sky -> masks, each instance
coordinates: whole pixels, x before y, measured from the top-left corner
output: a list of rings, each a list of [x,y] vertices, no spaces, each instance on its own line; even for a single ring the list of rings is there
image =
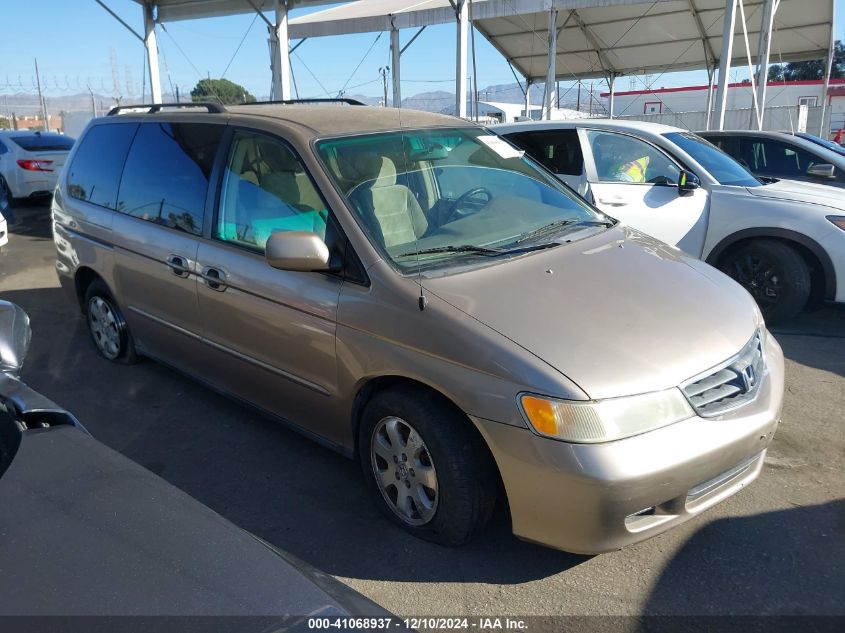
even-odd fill
[[[144,45],[93,0],[0,0],[0,25],[5,25],[0,43],[0,95],[34,91],[36,56],[44,90],[49,97],[86,92],[89,85],[96,93],[115,96],[130,97],[139,97],[146,74]],[[167,23],[157,29],[163,92],[179,90],[184,96],[203,77],[226,78],[239,83],[258,98],[267,97],[271,89],[266,24],[256,14]],[[303,43],[290,59],[299,94],[303,97],[335,97],[342,89],[348,94],[378,96],[383,92],[379,68],[390,65],[389,33],[314,38]],[[455,48],[455,26],[450,24],[428,27],[402,56],[402,97],[433,90],[454,91]],[[491,85],[514,83],[514,77],[503,57],[479,34],[475,39],[479,90]],[[706,73],[698,71],[653,75],[648,79],[655,88],[706,83]],[[143,31],[141,7],[131,0],[102,0],[138,31]],[[845,36],[845,0],[836,0],[837,39]],[[617,81],[617,90],[644,89],[644,79],[624,77]],[[747,77],[747,70],[738,67],[731,75],[734,81]],[[414,35],[414,30],[402,30],[402,46]],[[291,18],[310,12],[305,9],[293,9]],[[606,88],[603,81],[595,81],[596,92]]]

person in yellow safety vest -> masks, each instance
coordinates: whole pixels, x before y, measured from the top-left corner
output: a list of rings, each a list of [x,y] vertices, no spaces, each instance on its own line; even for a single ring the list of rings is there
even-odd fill
[[[618,165],[612,170],[613,178],[621,182],[642,183],[646,183],[646,173],[650,160],[650,156],[644,156]]]

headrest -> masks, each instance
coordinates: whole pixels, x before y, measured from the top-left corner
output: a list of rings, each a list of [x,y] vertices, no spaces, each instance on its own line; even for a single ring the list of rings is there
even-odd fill
[[[371,152],[358,152],[346,149],[337,151],[337,166],[342,176],[355,184],[368,183],[371,188],[395,185],[396,181],[396,170],[393,161],[387,158]]]
[[[293,172],[299,171],[299,166],[292,153],[278,143],[266,141],[259,141],[258,146],[261,159],[270,167],[272,171]]]

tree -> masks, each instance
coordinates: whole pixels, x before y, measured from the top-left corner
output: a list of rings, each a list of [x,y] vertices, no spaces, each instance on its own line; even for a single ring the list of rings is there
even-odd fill
[[[207,101],[219,103],[226,105],[234,105],[244,103],[256,102],[255,97],[248,92],[245,88],[237,84],[226,79],[201,79],[191,91],[191,96],[193,101]]]
[[[772,65],[769,69],[768,74],[768,81],[824,80],[826,68],[826,59]],[[835,44],[834,57],[831,75],[832,78],[845,78],[845,43],[838,40]]]
[[[9,118],[5,117],[0,117],[0,129],[11,129],[11,122]]]

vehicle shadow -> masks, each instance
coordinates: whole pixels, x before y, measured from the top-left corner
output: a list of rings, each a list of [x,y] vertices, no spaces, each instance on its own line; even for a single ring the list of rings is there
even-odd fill
[[[159,364],[148,360],[134,366],[116,366],[96,356],[82,318],[57,288],[2,292],[0,298],[16,302],[30,314],[33,330],[32,347],[23,372],[23,379],[48,397],[75,413],[94,437],[156,473],[238,525],[325,572],[341,577],[398,581],[522,583],[560,573],[589,559],[521,542],[511,535],[507,511],[499,509],[485,534],[464,548],[452,549],[417,540],[385,520],[369,499],[358,464]]]
[[[13,209],[7,211],[4,215],[8,215],[16,221],[8,227],[11,236],[24,236],[45,239],[52,239],[51,213],[49,204],[45,204],[44,200],[39,199],[34,201],[25,201],[16,205]]]
[[[786,323],[772,327],[771,330],[782,347],[786,357],[801,364],[845,377],[845,305],[829,304],[803,313]],[[835,354],[834,349],[840,352]]]
[[[845,615],[845,503],[845,499],[827,503],[713,521],[695,533],[665,567],[656,583],[644,608],[643,615],[703,615],[804,616]]]

